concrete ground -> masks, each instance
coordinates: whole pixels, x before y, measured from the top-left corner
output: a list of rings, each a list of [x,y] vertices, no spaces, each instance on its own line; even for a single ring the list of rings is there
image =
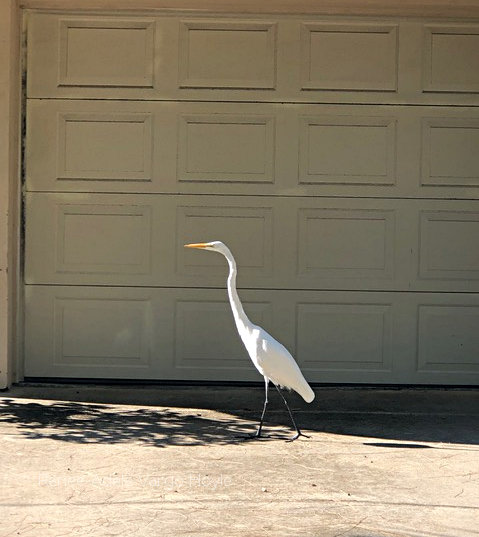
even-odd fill
[[[292,434],[278,394],[272,393],[266,431],[270,436],[262,440],[242,441],[236,435],[253,430],[262,404],[262,388],[184,387],[144,387],[46,386],[24,385],[0,393],[0,451],[1,463],[0,536],[197,536],[202,535],[241,536],[382,537],[391,536],[460,537],[479,536],[479,391],[470,390],[383,390],[319,388],[313,405],[302,404],[293,393],[288,397],[308,438],[284,442]]]

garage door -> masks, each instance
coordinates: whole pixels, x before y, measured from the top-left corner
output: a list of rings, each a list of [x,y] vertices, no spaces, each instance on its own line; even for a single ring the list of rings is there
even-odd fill
[[[291,349],[310,382],[477,384],[479,377],[479,26],[457,22],[279,17],[101,16],[31,13],[28,19],[28,81],[26,154],[25,333],[25,376],[36,377],[210,380],[259,380],[234,330],[225,289],[226,265],[220,255],[183,249],[185,242],[223,240],[238,258],[240,294],[248,314]]]

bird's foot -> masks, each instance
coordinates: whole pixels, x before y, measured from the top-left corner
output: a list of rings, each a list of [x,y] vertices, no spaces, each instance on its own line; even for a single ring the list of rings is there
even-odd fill
[[[291,442],[296,440],[297,439],[301,436],[308,438],[308,439],[311,438],[311,437],[303,433],[298,429],[296,432],[296,434],[292,437],[286,440],[287,442]]]

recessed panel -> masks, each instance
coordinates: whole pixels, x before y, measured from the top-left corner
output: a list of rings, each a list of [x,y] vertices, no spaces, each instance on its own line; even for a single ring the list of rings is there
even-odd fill
[[[153,23],[140,21],[77,19],[73,20],[60,20],[59,69],[59,86],[106,86],[153,87],[153,59],[154,27]]]
[[[425,91],[467,92],[479,92],[479,26],[465,26],[434,26],[426,27],[424,31],[424,69],[423,82]]]
[[[302,89],[335,90],[362,90],[397,91],[397,26],[379,26],[363,24],[348,25],[336,24],[316,24],[312,23],[303,25],[302,32]]]
[[[395,183],[396,139],[395,132],[397,123],[393,120],[378,120],[377,118],[319,117],[305,119],[301,121],[300,144],[300,183],[313,184],[386,184],[390,185]]]
[[[479,307],[473,306],[452,305],[448,306],[438,305],[420,305],[418,319],[418,347],[417,366],[419,371],[426,371],[475,372],[479,371]]]
[[[25,289],[25,372],[27,376],[50,377],[244,381],[261,380],[238,336],[224,287],[202,289],[167,287],[27,285]],[[309,381],[327,382],[475,384],[479,373],[478,337],[479,306],[477,293],[420,293],[329,291],[271,289],[239,290],[239,295],[252,322],[263,327],[290,350]]]
[[[422,212],[421,217],[420,242],[420,277],[426,279],[464,280],[471,279],[479,279],[479,213],[438,211],[439,212]]]
[[[59,116],[58,138],[58,178],[65,180],[122,180],[151,181],[152,149],[152,136],[151,119],[149,115],[139,114],[124,115],[112,114],[63,114]]]
[[[150,257],[150,212],[146,207],[59,205],[58,210],[57,223],[56,272],[85,273],[118,273],[141,274],[149,271]]]
[[[274,119],[270,117],[257,117],[213,115],[215,116],[190,116],[181,118],[178,154],[179,181],[206,182],[237,182],[260,183],[273,181],[274,161]]]
[[[179,86],[185,88],[259,88],[270,89],[275,87],[276,53],[275,24],[255,22],[238,22],[190,21],[181,23],[180,35],[179,71],[180,77]]]
[[[179,244],[219,240],[227,244],[234,254],[240,274],[253,274],[257,276],[267,275],[271,272],[272,254],[272,208],[222,207],[185,207],[179,206],[177,210]],[[207,276],[213,274],[226,274],[226,261],[222,255],[206,251],[181,248],[178,250],[177,265],[179,274],[194,274]]]
[[[393,213],[389,211],[378,211],[330,209],[302,209],[299,214],[299,239],[298,270],[299,274],[315,274],[319,277],[330,278],[384,278],[391,277],[393,266],[394,233]]]
[[[63,298],[54,300],[54,309],[55,365],[70,365],[74,366],[83,365],[93,367],[107,365],[113,367],[118,367],[136,365],[147,366],[149,359],[149,349],[147,343],[148,306],[147,301],[103,299],[73,299]]]
[[[227,301],[208,301],[184,301],[176,303],[175,322],[175,367],[182,368],[190,368],[247,369],[254,367],[242,342],[237,332],[230,305]],[[244,307],[247,314],[253,322],[263,325],[270,320],[270,305],[266,303],[253,303],[245,302]]]
[[[344,304],[320,303],[318,304],[298,304],[296,314],[296,356],[298,361],[305,370],[357,370],[361,369],[378,370],[386,370],[391,368],[391,305],[363,304]]]
[[[474,119],[459,119],[442,118],[423,120],[422,184],[440,186],[479,186],[479,121]]]

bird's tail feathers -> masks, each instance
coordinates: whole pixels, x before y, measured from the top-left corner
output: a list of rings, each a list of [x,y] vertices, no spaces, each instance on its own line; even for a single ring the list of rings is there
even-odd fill
[[[299,371],[298,369],[299,374],[294,383],[290,384],[272,381],[276,384],[281,388],[286,389],[289,391],[293,390],[297,392],[307,403],[311,403],[314,399],[315,395],[308,383]]]
[[[314,399],[315,395],[309,384],[305,383],[305,386],[302,387],[301,391],[298,392],[303,398],[307,403],[311,403]]]
[[[300,382],[295,386],[293,386],[293,388],[307,403],[311,403],[314,399],[315,395],[313,391],[306,380],[302,377]]]

